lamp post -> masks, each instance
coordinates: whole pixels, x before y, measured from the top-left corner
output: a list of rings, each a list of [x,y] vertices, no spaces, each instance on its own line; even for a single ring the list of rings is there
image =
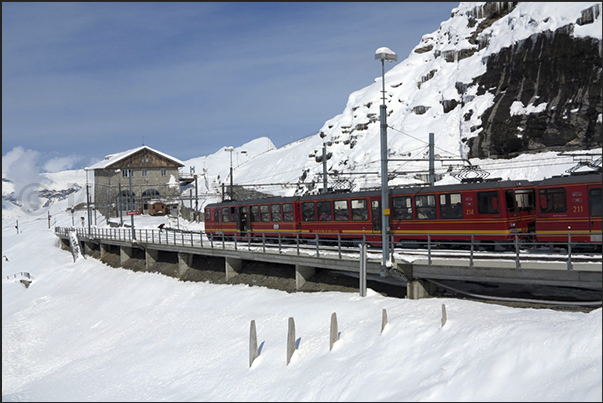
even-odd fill
[[[226,147],[225,150],[226,152],[230,152],[230,199],[233,200],[233,171],[232,154],[233,150],[234,152],[234,147],[230,146],[228,147]]]
[[[88,169],[85,169],[86,177],[86,202],[88,229],[88,236],[90,236],[91,230],[91,223],[90,202],[89,190],[88,177]]]
[[[388,270],[389,248],[389,242],[388,238],[389,232],[389,217],[390,213],[388,195],[388,169],[387,165],[388,161],[387,148],[386,96],[385,87],[385,80],[384,76],[385,70],[384,65],[385,61],[397,61],[397,55],[387,47],[381,47],[376,50],[375,56],[375,60],[380,60],[382,64],[382,98],[383,102],[380,106],[381,150],[381,193],[382,215],[382,252],[383,254],[380,275],[385,276]]]

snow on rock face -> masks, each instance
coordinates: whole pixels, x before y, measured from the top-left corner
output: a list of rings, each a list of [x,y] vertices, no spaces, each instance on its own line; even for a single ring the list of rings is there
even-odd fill
[[[561,146],[587,149],[600,146],[601,124],[596,122],[601,113],[600,70],[601,15],[598,3],[536,3],[494,2],[490,3],[461,3],[452,11],[451,18],[441,24],[438,31],[425,35],[410,55],[385,74],[387,115],[388,124],[393,130],[389,147],[395,153],[406,153],[423,146],[431,132],[438,137],[451,137],[450,141],[437,145],[464,157],[512,156],[538,148],[541,152]],[[379,132],[379,110],[382,82],[379,76],[372,85],[352,93],[342,114],[326,122],[319,132],[327,139],[354,142],[367,135],[377,144]],[[511,107],[516,100],[534,107],[529,114],[512,113]],[[414,137],[400,142],[394,138],[403,132]],[[376,53],[394,52],[388,48],[379,48]],[[524,132],[522,141],[517,141],[517,132]],[[568,118],[569,110],[576,111]]]

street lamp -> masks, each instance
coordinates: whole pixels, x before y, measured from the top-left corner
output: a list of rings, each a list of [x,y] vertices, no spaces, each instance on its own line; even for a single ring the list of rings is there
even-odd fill
[[[375,60],[380,60],[382,64],[382,98],[383,102],[380,106],[381,149],[381,183],[382,225],[382,261],[380,275],[385,277],[388,269],[389,247],[388,235],[390,231],[389,224],[389,217],[390,213],[388,195],[388,169],[387,165],[388,161],[387,148],[386,97],[384,76],[385,70],[384,65],[385,61],[397,61],[397,55],[387,47],[381,47],[376,50],[375,56]]]
[[[233,200],[233,171],[232,154],[233,150],[234,152],[234,147],[230,146],[228,147],[226,147],[225,150],[226,152],[230,152],[230,199]]]

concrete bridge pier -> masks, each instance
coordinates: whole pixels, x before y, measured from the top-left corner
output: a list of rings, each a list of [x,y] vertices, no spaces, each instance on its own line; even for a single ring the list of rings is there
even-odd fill
[[[147,271],[151,269],[154,264],[158,261],[159,251],[157,250],[150,249],[146,248],[145,251],[145,263],[146,269]]]
[[[306,282],[310,278],[315,275],[316,269],[313,267],[297,264],[295,265],[296,283],[296,289],[299,290]]]
[[[83,247],[84,254],[88,255],[92,255],[94,251],[93,244],[93,243],[84,241],[83,243],[84,245],[84,249]]]
[[[66,250],[71,250],[69,238],[60,238],[61,240],[61,249]]]
[[[109,244],[105,244],[101,242],[100,245],[100,257],[101,259],[107,255],[110,251],[110,246]]]
[[[418,299],[427,298],[431,296],[436,290],[436,286],[432,283],[426,280],[414,279],[409,279],[407,282],[407,299]]]
[[[178,261],[179,265],[178,276],[180,279],[185,274],[187,270],[191,268],[193,259],[193,254],[188,253],[178,252]]]
[[[131,247],[124,246],[120,246],[120,262],[122,265],[126,262],[132,257],[133,253],[133,248]]]
[[[242,264],[243,260],[237,258],[225,257],[225,266],[226,280],[228,281],[242,271]]]

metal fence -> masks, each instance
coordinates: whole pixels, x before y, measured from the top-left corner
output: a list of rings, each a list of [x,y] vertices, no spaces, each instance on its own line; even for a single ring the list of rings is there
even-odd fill
[[[231,233],[208,233],[204,231],[191,231],[166,228],[160,230],[155,229],[103,228],[77,228],[55,227],[55,233],[68,237],[70,231],[75,231],[78,236],[95,240],[109,240],[148,244],[178,246],[182,247],[239,250],[245,250],[265,253],[270,252],[303,254],[318,257],[336,257],[341,260],[344,255],[358,258],[359,253],[358,246],[367,242],[366,233],[348,234],[344,237],[339,233],[317,233],[311,234],[260,232],[254,231],[242,237],[235,236]],[[516,235],[510,240],[488,244],[478,242],[475,235],[471,235],[469,241],[467,234],[446,234],[447,240],[442,242],[436,234],[427,234],[426,239],[415,245],[421,249],[403,247],[405,240],[394,244],[394,235],[390,236],[390,250],[393,258],[394,253],[404,254],[419,251],[425,254],[429,265],[435,257],[441,257],[442,250],[457,251],[456,259],[467,259],[470,266],[474,266],[475,259],[484,258],[514,261],[516,268],[521,268],[521,261],[537,260],[538,256],[554,257],[556,261],[566,262],[568,270],[572,270],[577,251],[582,252],[594,248],[594,253],[587,253],[586,258],[601,263],[600,244],[580,243],[572,241],[572,234],[563,233],[555,234],[568,240],[554,243],[534,241],[535,234],[525,234]],[[367,252],[368,259],[381,259],[381,250],[377,247],[368,247]],[[479,234],[482,236],[499,234]],[[524,237],[531,239],[528,243]],[[597,256],[596,247],[600,250]],[[455,237],[460,240],[454,242]]]

